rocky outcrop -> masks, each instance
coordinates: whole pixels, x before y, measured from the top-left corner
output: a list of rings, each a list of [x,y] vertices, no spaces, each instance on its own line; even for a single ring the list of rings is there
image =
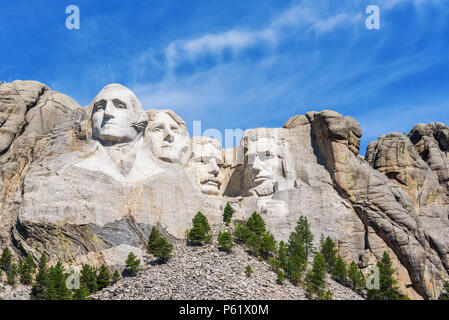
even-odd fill
[[[392,245],[391,249],[399,254],[398,259],[402,258],[402,263],[409,271],[409,275],[417,292],[426,297],[435,297],[439,289],[438,283],[443,279],[447,279],[448,261],[448,240],[447,235],[449,230],[448,211],[448,201],[445,191],[444,186],[440,184],[436,170],[432,170],[420,155],[411,141],[407,136],[397,133],[381,136],[378,141],[373,142],[367,147],[366,158],[369,164],[384,175],[397,191],[391,194],[397,198],[396,202],[401,204],[402,208],[395,209],[394,220],[398,222],[402,230],[394,229],[394,235],[401,234],[403,246],[402,248],[393,248],[398,241],[390,240]],[[391,206],[392,202],[385,199],[385,194],[383,192],[382,201]],[[420,283],[420,289],[416,284]],[[413,130],[411,134],[415,134]]]
[[[36,259],[44,252],[53,260],[62,260],[68,263],[103,263],[117,267],[131,250],[142,257],[151,226],[157,226],[172,242],[183,238],[197,211],[205,213],[212,225],[220,226],[225,203],[229,201],[236,211],[234,220],[245,220],[255,211],[261,212],[268,228],[278,240],[287,240],[299,217],[306,216],[310,222],[314,236],[314,245],[318,247],[321,233],[336,240],[339,252],[347,262],[355,261],[363,268],[374,265],[386,250],[392,258],[401,292],[413,298],[437,298],[449,271],[448,250],[449,241],[448,192],[449,175],[447,154],[449,129],[440,123],[416,126],[408,136],[394,133],[382,137],[368,146],[365,159],[359,155],[361,128],[356,120],[328,110],[297,115],[288,120],[282,128],[252,129],[245,132],[240,147],[223,150],[209,139],[201,142],[189,138],[183,121],[173,111],[153,111],[154,116],[145,116],[139,101],[129,89],[116,85],[105,87],[88,108],[81,108],[75,101],[37,82],[16,81],[0,85],[0,246],[12,246],[16,255],[32,254]],[[116,117],[120,122],[103,125]],[[186,153],[190,152],[190,161],[185,160]]]
[[[60,93],[52,91],[46,86],[40,83],[31,81],[16,81],[0,85],[0,139],[1,143],[0,160],[0,186],[1,190],[0,197],[0,237],[1,243],[10,243],[18,234],[20,222],[18,218],[19,209],[23,203],[24,187],[24,179],[35,160],[46,152],[53,139],[63,132],[70,135],[75,133],[74,123],[79,119],[82,113],[82,109],[74,100]],[[19,250],[24,249],[18,245]],[[67,131],[68,127],[72,130]]]

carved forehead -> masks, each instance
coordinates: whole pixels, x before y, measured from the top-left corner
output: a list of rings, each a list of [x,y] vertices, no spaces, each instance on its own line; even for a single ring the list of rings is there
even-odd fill
[[[158,113],[150,122],[154,124],[154,125],[162,123],[167,123],[173,125],[177,125],[175,126],[179,127],[179,124],[171,117],[168,114],[164,113]]]
[[[186,128],[186,124],[183,119],[176,114],[176,113],[171,110],[162,110],[152,109],[147,111],[148,117],[150,122],[155,120],[158,115],[165,114],[169,116],[172,119],[180,126],[182,126]]]
[[[205,137],[193,137],[191,141],[192,158],[195,158],[208,156],[212,156],[218,159],[222,159],[222,149],[220,143],[216,140],[211,138]]]
[[[107,100],[116,99],[121,100],[126,103],[130,103],[134,111],[143,113],[144,111],[140,102],[136,95],[128,88],[122,85],[118,84],[110,84],[105,87],[98,93],[93,102],[94,103],[103,99]]]
[[[283,157],[284,151],[284,142],[277,131],[270,129],[260,128],[262,129],[253,129],[245,131],[243,136],[243,140],[247,155],[248,154],[254,154],[268,151],[281,157]]]
[[[247,154],[256,154],[265,152],[269,151],[270,153],[275,154],[282,157],[283,152],[281,149],[284,147],[276,141],[277,140],[266,138],[261,138],[261,139],[254,141],[252,141],[248,142]]]
[[[179,127],[180,130],[178,131],[181,136],[185,136],[188,137],[189,135],[186,124],[183,119],[176,114],[176,113],[171,110],[164,110],[152,109],[147,111],[146,112],[146,113],[148,117],[150,125],[151,127],[151,122],[153,122],[162,115],[167,116],[172,120],[176,122]]]

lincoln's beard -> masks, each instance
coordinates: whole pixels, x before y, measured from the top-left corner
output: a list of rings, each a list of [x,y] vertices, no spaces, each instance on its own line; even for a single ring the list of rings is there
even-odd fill
[[[267,196],[273,194],[274,190],[274,182],[271,180],[266,180],[256,187],[255,186],[252,190],[259,196]]]

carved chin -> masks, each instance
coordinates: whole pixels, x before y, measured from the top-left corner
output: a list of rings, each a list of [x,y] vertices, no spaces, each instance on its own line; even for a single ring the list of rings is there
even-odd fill
[[[158,158],[163,161],[173,163],[178,163],[180,160],[179,149],[177,149],[172,147],[169,147],[165,148],[161,148],[158,153],[159,153]]]
[[[137,135],[133,132],[123,132],[123,131],[106,128],[102,130],[99,130],[98,134],[96,135],[98,139],[102,140],[101,141],[117,143],[125,142],[129,142],[133,141],[136,137]]]
[[[258,196],[265,196],[272,195],[274,192],[274,184],[272,180],[266,180],[258,186],[252,189],[257,195]]]

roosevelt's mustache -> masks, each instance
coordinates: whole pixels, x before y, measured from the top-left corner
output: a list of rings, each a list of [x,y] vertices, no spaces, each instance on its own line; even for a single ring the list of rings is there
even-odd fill
[[[217,179],[219,178],[211,177],[207,177],[209,178],[202,178],[200,181],[201,185],[202,184],[209,182],[213,182],[219,184],[217,185],[221,185],[221,180]]]

